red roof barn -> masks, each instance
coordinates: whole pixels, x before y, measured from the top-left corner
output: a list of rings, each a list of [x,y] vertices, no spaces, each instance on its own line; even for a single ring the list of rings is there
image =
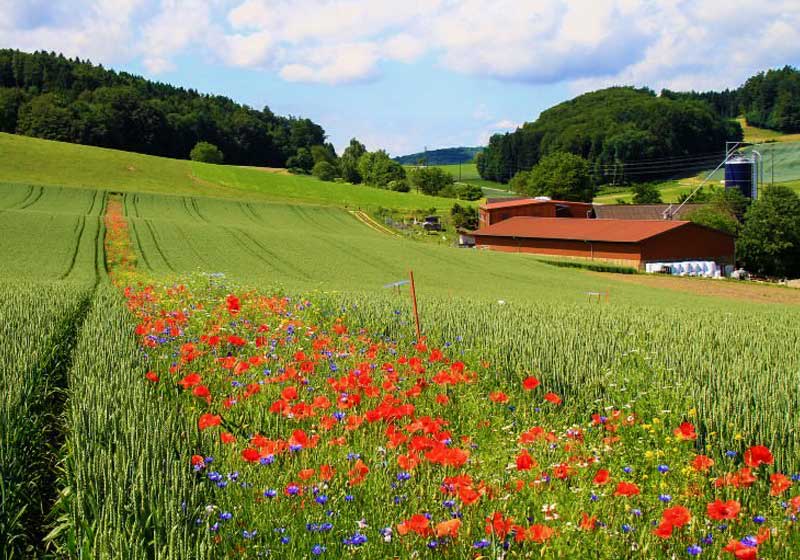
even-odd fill
[[[593,217],[593,205],[589,203],[553,200],[543,198],[539,199],[533,198],[524,198],[507,201],[500,201],[483,204],[479,208],[479,223],[481,227],[489,226],[510,218],[521,216],[546,217],[587,218]]]
[[[512,217],[492,225],[482,226],[471,234],[475,238],[476,246],[510,252],[520,252],[615,261],[639,268],[648,262],[699,260],[713,261],[719,264],[734,264],[734,237],[729,234],[686,221],[624,220],[602,219],[569,219],[529,217]]]

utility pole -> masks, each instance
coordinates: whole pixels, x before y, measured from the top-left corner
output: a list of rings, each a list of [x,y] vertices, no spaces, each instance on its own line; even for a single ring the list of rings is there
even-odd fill
[[[770,186],[774,186],[774,145],[773,145],[770,150],[771,160],[771,181]]]
[[[460,183],[462,179],[461,168],[461,161],[459,161],[459,181]]]

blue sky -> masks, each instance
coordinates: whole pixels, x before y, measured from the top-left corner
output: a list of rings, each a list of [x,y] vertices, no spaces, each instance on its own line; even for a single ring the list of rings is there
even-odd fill
[[[0,47],[52,50],[204,92],[221,94],[258,108],[268,105],[275,113],[307,116],[320,123],[339,150],[355,135],[371,149],[384,148],[394,155],[447,146],[484,144],[491,134],[513,129],[548,107],[583,92],[611,85],[646,85],[653,88],[702,89],[734,87],[756,71],[786,64],[799,65],[800,2],[793,0],[640,0],[403,0],[26,0],[0,0]]]

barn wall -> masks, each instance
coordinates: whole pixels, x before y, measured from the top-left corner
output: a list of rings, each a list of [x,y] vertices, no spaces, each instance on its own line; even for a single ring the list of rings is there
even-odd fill
[[[680,260],[712,260],[721,264],[733,264],[735,250],[733,237],[726,234],[690,223],[642,242],[642,262],[650,262]]]
[[[528,238],[516,239],[505,237],[479,236],[475,235],[476,246],[500,251],[538,254],[609,261],[624,264],[629,266],[638,267],[641,261],[639,244],[631,243],[589,242],[566,240],[542,239],[532,239]]]
[[[479,220],[482,227],[494,224],[509,218],[521,216],[532,217],[556,217],[556,203],[551,201],[546,203],[541,201],[532,203],[528,205],[505,208],[485,209],[479,209]],[[586,218],[586,212],[592,210],[592,205],[587,203],[558,203],[564,206],[568,206],[571,218]]]

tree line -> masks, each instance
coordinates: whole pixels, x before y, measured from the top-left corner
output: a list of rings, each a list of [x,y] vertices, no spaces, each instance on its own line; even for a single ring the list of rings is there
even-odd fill
[[[0,49],[0,131],[56,140],[104,147],[175,158],[187,158],[199,142],[207,142],[217,147],[227,163],[281,167],[302,148],[325,144],[325,132],[321,126],[305,118],[277,116],[267,107],[259,110],[237,103],[226,97],[202,94],[192,89],[186,89],[148,80],[125,72],[116,72],[91,63],[46,52],[27,53],[16,50]]]

